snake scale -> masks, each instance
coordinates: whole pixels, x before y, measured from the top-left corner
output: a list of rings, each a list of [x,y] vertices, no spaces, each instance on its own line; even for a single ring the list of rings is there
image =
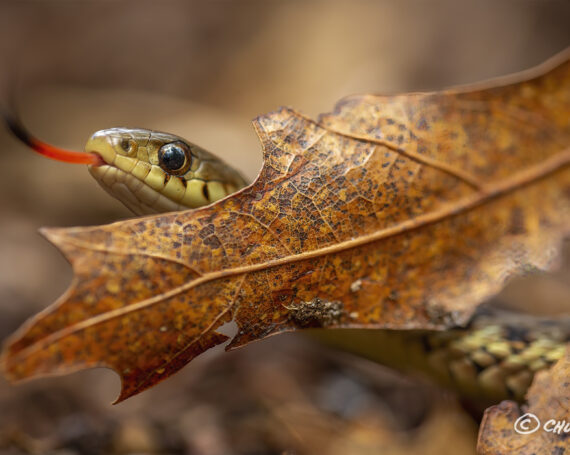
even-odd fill
[[[483,305],[475,314],[467,327],[452,329],[444,332],[411,330],[323,330],[317,336],[321,341],[402,370],[418,370],[467,397],[496,400],[508,398],[522,400],[536,372],[546,369],[563,356],[566,342],[570,341],[570,318],[544,319],[500,310]],[[176,135],[142,129],[113,128],[97,132],[87,142],[84,153],[63,151],[35,139],[15,119],[7,118],[7,124],[15,135],[35,150],[51,158],[88,164],[90,173],[106,191],[119,200],[138,216],[200,207],[219,200],[245,186],[246,182],[240,173],[217,157],[198,146]]]

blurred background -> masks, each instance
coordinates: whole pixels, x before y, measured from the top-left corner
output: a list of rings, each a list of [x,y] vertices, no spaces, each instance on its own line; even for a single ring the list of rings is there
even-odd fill
[[[261,165],[261,150],[249,120],[287,104],[311,116],[330,111],[337,100],[349,94],[427,90],[478,81],[535,66],[570,44],[570,3],[565,0],[516,0],[254,1],[172,1],[70,0],[0,1],[0,93],[3,106],[12,97],[25,124],[40,138],[63,147],[80,149],[93,131],[114,126],[138,126],[176,133],[221,156],[253,180]],[[168,381],[115,407],[110,405],[119,392],[119,380],[111,371],[95,370],[13,386],[0,377],[0,454],[160,453],[219,454],[354,454],[474,453],[477,424],[453,394],[416,379],[410,379],[360,359],[333,352],[294,334],[275,337],[227,354],[219,350],[205,354]],[[131,216],[129,212],[100,189],[83,167],[51,162],[35,155],[0,130],[0,342],[13,332],[23,321],[52,302],[68,286],[72,271],[56,250],[37,234],[38,227],[100,224]],[[502,301],[547,312],[562,311],[570,299],[570,269],[567,258],[561,271],[515,282],[501,297]]]

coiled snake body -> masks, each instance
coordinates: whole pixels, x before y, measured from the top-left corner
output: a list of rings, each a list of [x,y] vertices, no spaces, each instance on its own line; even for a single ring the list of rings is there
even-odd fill
[[[570,341],[570,318],[559,318],[555,321],[510,313],[487,307],[481,307],[472,319],[468,327],[452,329],[444,332],[409,330],[323,330],[317,335],[322,341],[400,369],[422,371],[445,385],[454,387],[463,395],[477,399],[498,400],[506,398],[522,400],[536,372],[548,368],[563,355],[566,342]],[[122,202],[135,214],[142,215],[195,208],[214,202],[244,187],[247,183],[239,173],[213,154],[179,137],[171,134],[141,129],[114,128],[97,132],[87,142],[83,156],[61,151],[30,136],[19,123],[8,118],[6,123],[18,137],[37,151],[52,158],[89,164],[89,171],[104,189]],[[67,158],[57,158],[57,153],[66,154]]]

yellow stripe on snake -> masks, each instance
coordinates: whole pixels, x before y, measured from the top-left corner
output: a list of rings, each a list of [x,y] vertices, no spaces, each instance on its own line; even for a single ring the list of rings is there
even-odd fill
[[[537,371],[548,368],[564,354],[565,342],[570,341],[570,319],[546,320],[482,307],[476,314],[468,327],[449,330],[444,332],[372,330],[323,330],[317,335],[322,341],[393,367],[406,370],[420,370],[445,385],[453,387],[465,396],[494,400],[508,398],[521,400]],[[90,172],[104,188],[136,214],[141,215],[194,208],[209,204],[230,194],[245,186],[246,182],[239,173],[214,155],[179,137],[170,134],[140,129],[115,128],[97,132],[88,141],[85,150],[100,155],[106,164],[101,166],[90,166]]]

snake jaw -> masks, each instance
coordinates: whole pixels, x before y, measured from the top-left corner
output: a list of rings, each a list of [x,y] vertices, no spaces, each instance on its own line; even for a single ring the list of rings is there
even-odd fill
[[[166,212],[184,210],[188,208],[170,199],[152,188],[131,174],[111,165],[104,165],[102,166],[90,166],[89,171],[102,188],[112,196],[120,201],[130,210],[137,215],[148,215]]]

